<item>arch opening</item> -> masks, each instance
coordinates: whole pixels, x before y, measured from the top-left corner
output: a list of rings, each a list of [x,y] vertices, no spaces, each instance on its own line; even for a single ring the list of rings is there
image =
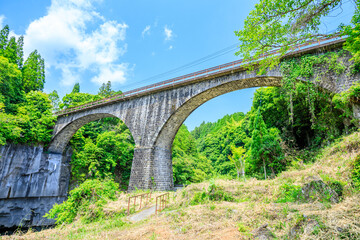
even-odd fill
[[[163,126],[155,142],[153,174],[156,182],[160,183],[160,189],[171,189],[174,183],[173,180],[172,148],[175,137],[181,126],[186,119],[192,112],[203,104],[212,99],[224,94],[243,89],[248,88],[267,86],[280,86],[281,82],[281,77],[255,77],[257,78],[240,79],[242,80],[228,82],[209,89],[187,99],[181,106],[176,109]]]
[[[72,151],[70,166],[71,169],[69,189],[72,189],[88,179],[111,179],[120,184],[120,188],[127,189],[129,183],[131,168],[134,152],[134,139],[129,129],[122,120],[115,116],[107,113],[105,114],[94,114],[85,116],[75,120],[63,127],[55,136],[49,148],[56,146],[59,152],[67,152],[71,147]]]

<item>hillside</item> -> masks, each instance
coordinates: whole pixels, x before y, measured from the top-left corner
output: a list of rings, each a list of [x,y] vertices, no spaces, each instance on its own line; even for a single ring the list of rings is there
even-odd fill
[[[63,224],[54,229],[50,229],[39,232],[18,233],[11,236],[3,237],[3,239],[247,239],[264,234],[268,236],[273,235],[280,239],[360,239],[360,193],[358,188],[360,180],[358,175],[354,174],[354,161],[359,165],[360,147],[360,131],[340,139],[328,147],[321,149],[317,155],[314,163],[305,165],[300,161],[293,163],[292,167],[270,180],[247,179],[247,181],[227,180],[218,179],[190,185],[183,189],[171,194],[171,205],[164,212],[157,216],[153,216],[149,219],[134,223],[129,222],[124,214],[127,203],[127,195],[123,193],[119,194],[117,200],[108,202],[104,208],[105,216],[99,220],[87,224],[78,217],[72,224]],[[301,188],[312,182],[317,182],[318,191],[310,191],[309,197],[303,196]],[[335,195],[333,190],[339,195],[338,202],[333,199]],[[319,180],[323,180],[324,185]]]

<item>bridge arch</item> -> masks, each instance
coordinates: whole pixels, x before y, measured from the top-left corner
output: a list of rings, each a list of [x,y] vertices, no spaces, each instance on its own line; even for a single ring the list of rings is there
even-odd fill
[[[158,184],[157,188],[162,189],[171,189],[173,185],[172,158],[172,145],[177,132],[182,124],[191,113],[200,106],[210,100],[224,94],[243,89],[255,87],[260,87],[281,86],[281,81],[282,77],[276,76],[263,76],[259,77],[255,77],[228,82],[219,85],[211,88],[191,97],[175,110],[163,125],[155,141],[154,154],[153,171],[154,181]]]
[[[65,150],[66,147],[72,137],[80,128],[88,123],[101,119],[110,117],[119,119],[118,117],[112,114],[108,113],[95,113],[91,114],[85,115],[74,120],[68,123],[64,126],[62,126],[61,130],[56,133],[53,137],[48,147],[48,152],[62,154]]]

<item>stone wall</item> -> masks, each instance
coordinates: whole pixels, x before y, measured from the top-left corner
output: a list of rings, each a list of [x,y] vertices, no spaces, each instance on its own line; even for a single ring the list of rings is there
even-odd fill
[[[42,217],[52,208],[55,203],[61,203],[66,199],[70,175],[70,168],[69,163],[71,156],[71,150],[68,150],[64,155],[58,154],[49,154],[43,151],[43,146],[31,146],[10,144],[0,147],[0,229],[16,227],[16,226],[31,227],[51,225],[54,221]]]

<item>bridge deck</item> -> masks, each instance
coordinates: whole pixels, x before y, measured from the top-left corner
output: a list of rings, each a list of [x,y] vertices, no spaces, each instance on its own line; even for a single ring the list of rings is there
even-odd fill
[[[124,101],[134,97],[146,95],[171,88],[178,87],[192,83],[203,81],[207,79],[243,70],[251,64],[255,64],[265,58],[271,55],[279,55],[279,49],[274,49],[256,60],[249,62],[244,62],[242,59],[224,64],[191,73],[153,84],[131,90],[124,93],[81,105],[63,110],[55,113],[58,116],[66,115],[72,113],[94,108],[105,105],[111,104],[120,101]],[[295,45],[291,51],[284,56],[286,57],[301,54],[312,51],[312,50],[329,46],[344,42],[344,38],[337,36],[334,37],[318,39],[317,41],[310,41],[299,45]]]

